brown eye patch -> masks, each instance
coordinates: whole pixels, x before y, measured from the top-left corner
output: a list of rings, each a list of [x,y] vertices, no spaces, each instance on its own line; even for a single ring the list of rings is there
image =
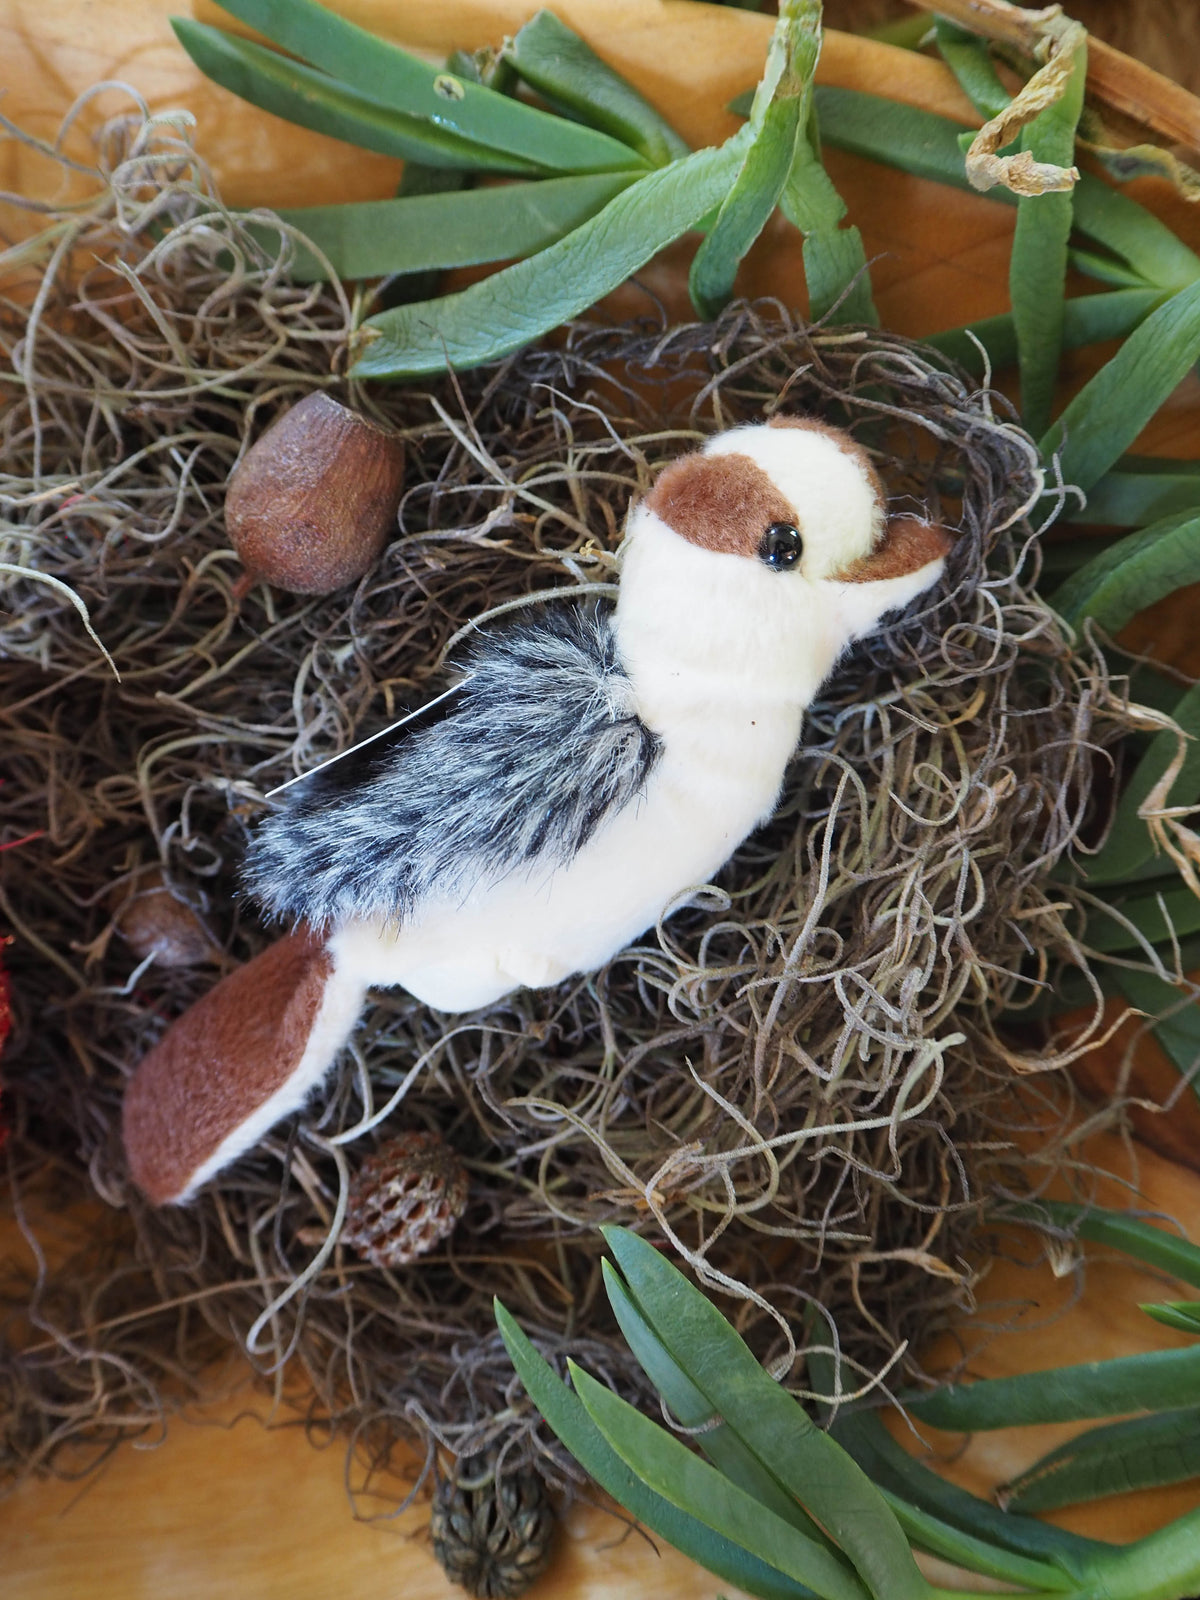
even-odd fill
[[[692,454],[675,461],[662,472],[644,504],[685,540],[707,550],[756,558],[765,530],[773,523],[797,523],[796,512],[762,468],[746,455],[731,454],[709,457]]]

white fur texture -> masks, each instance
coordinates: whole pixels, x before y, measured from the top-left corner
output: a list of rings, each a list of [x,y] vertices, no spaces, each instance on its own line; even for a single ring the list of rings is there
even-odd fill
[[[398,930],[378,917],[347,922],[329,942],[339,972],[364,985],[400,985],[439,1010],[469,1010],[494,1002],[516,987],[549,985],[601,965],[658,920],[668,905],[711,879],[738,845],[775,807],[787,762],[799,739],[804,710],[848,643],[937,581],[943,562],[879,583],[842,584],[828,576],[873,549],[881,530],[881,514],[862,468],[827,436],[798,429],[740,429],[711,442],[708,452],[735,451],[749,455],[768,471],[798,513],[806,542],[800,567],[780,574],[753,558],[707,551],[681,538],[644,505],[632,512],[615,621],[621,663],[633,685],[638,716],[662,741],[661,753],[639,797],[606,816],[587,843],[566,864],[536,861],[458,893],[425,899]]]

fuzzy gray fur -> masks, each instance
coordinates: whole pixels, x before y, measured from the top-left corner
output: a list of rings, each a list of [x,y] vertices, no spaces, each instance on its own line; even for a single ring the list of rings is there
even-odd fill
[[[359,916],[379,915],[401,923],[430,892],[459,892],[531,860],[563,865],[587,842],[603,819],[639,795],[660,753],[660,741],[637,716],[633,689],[618,660],[610,606],[588,604],[547,606],[535,618],[485,634],[464,664],[468,675],[438,721],[404,729],[300,783],[288,808],[260,824],[250,844],[243,875],[246,886],[268,911],[325,928]]]

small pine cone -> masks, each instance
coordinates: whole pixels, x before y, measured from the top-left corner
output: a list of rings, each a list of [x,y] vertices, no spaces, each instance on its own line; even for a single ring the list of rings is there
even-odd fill
[[[374,1265],[389,1268],[406,1265],[426,1253],[452,1232],[467,1205],[468,1177],[456,1153],[434,1133],[413,1130],[388,1141],[364,1163],[352,1181],[341,1239]]]
[[[455,1481],[440,1482],[433,1503],[430,1531],[434,1552],[449,1579],[482,1600],[515,1600],[545,1571],[552,1553],[555,1518],[543,1482],[533,1468],[520,1468],[497,1479],[493,1459],[475,1456],[459,1464]]]

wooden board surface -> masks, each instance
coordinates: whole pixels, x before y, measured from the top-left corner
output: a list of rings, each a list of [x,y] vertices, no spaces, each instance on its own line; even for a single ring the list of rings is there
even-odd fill
[[[266,1401],[252,1393],[216,1404],[189,1423],[176,1419],[161,1445],[122,1448],[101,1472],[82,1484],[28,1483],[0,1507],[0,1595],[9,1600],[292,1600],[462,1600],[463,1591],[448,1582],[428,1545],[426,1503],[399,1518],[370,1522],[354,1520],[345,1493],[343,1440],[315,1450],[296,1424],[266,1427]],[[715,1581],[666,1546],[657,1554],[643,1536],[593,1508],[575,1506],[561,1531],[552,1567],[533,1591],[536,1600],[714,1600],[719,1593],[736,1600],[737,1591]]]
[[[447,1582],[428,1547],[425,1503],[400,1517],[356,1522],[346,1496],[347,1449],[340,1438],[316,1449],[287,1410],[272,1415],[268,1398],[239,1382],[234,1366],[212,1385],[220,1398],[171,1422],[163,1434],[121,1447],[100,1471],[81,1483],[28,1482],[0,1506],[0,1595],[6,1600],[251,1600],[455,1600],[463,1592]],[[931,1347],[929,1362],[953,1365],[967,1348],[970,1373],[982,1377],[1187,1343],[1137,1310],[1139,1301],[1187,1297],[1190,1291],[1096,1251],[1080,1296],[1076,1276],[996,1261],[979,1292],[990,1313]],[[553,1564],[532,1594],[539,1600],[735,1600],[738,1594],[666,1547],[659,1550],[597,1509],[576,1505],[567,1516]],[[918,1435],[896,1422],[895,1435],[961,1485],[984,1495],[1081,1427],[1014,1428],[964,1441],[926,1428]],[[1087,1159],[1113,1174],[1099,1197],[1113,1205],[1134,1204],[1175,1220],[1200,1243],[1200,1176],[1106,1134],[1087,1143]],[[1124,1542],[1200,1505],[1200,1483],[1169,1489],[1119,1497],[1063,1513],[1053,1519],[1082,1533]],[[15,1230],[0,1219],[0,1255],[24,1248]],[[1015,1326],[995,1336],[985,1326],[1000,1303]],[[384,1512],[406,1487],[393,1482],[377,1502]]]
[[[343,1445],[316,1452],[294,1426],[263,1427],[264,1401],[250,1396],[213,1404],[197,1427],[176,1422],[155,1448],[125,1446],[85,1484],[29,1483],[0,1507],[0,1594],[7,1600],[199,1600],[229,1593],[239,1600],[320,1600],[343,1593],[357,1600],[439,1600],[460,1593],[445,1582],[422,1537],[423,1510],[394,1522],[356,1523],[345,1499]],[[135,83],[155,108],[188,105],[197,115],[197,141],[231,202],[282,205],[392,193],[399,164],[287,127],[202,81],[172,39],[165,16],[190,6],[174,0],[7,0],[0,10],[0,74],[8,117],[52,137],[67,104],[100,77]],[[885,324],[919,335],[1004,309],[1012,210],[833,153],[829,164],[866,239]],[[674,0],[564,0],[555,9],[658,102],[693,142],[720,139],[734,126],[723,106],[757,77],[770,21],[762,17]],[[672,1600],[732,1593],[669,1551],[657,1556],[610,1519],[582,1510],[573,1513],[556,1563],[537,1591],[540,1600]],[[1048,1329],[995,1339],[971,1359],[980,1376],[1061,1361],[1065,1350],[1111,1353],[1174,1342],[1131,1310],[1137,1299],[1170,1294],[1113,1266],[1094,1270],[1085,1298]],[[537,8],[528,0],[339,0],[346,13],[430,54],[499,39]],[[969,111],[950,75],[937,63],[830,34],[819,73],[824,82],[861,87],[967,119]],[[745,265],[738,288],[798,301],[798,241],[782,224],[773,224]],[[946,1470],[973,1488],[987,1488],[1050,1445],[1024,1434],[978,1440]],[[1143,1155],[1138,1182],[1147,1205],[1170,1212],[1194,1228],[1200,1220],[1200,1180]],[[1074,1525],[1128,1537],[1197,1500],[1189,1489],[1139,1500],[1118,1516],[1108,1504],[1074,1514]],[[1200,385],[1189,378],[1140,443],[1163,453],[1197,453]],[[1009,1285],[999,1264],[988,1287],[1026,1302],[1028,1323],[1060,1305],[1070,1283],[1023,1274]],[[45,161],[10,143],[0,147],[0,186],[34,192],[48,180]],[[641,275],[673,312],[686,316],[678,249]],[[1153,183],[1136,191],[1197,244],[1200,221]],[[1071,358],[1068,381],[1079,383],[1095,357]],[[94,110],[115,110],[117,93],[108,90]],[[1181,650],[1195,631],[1181,627]],[[196,14],[218,15],[199,0]]]

